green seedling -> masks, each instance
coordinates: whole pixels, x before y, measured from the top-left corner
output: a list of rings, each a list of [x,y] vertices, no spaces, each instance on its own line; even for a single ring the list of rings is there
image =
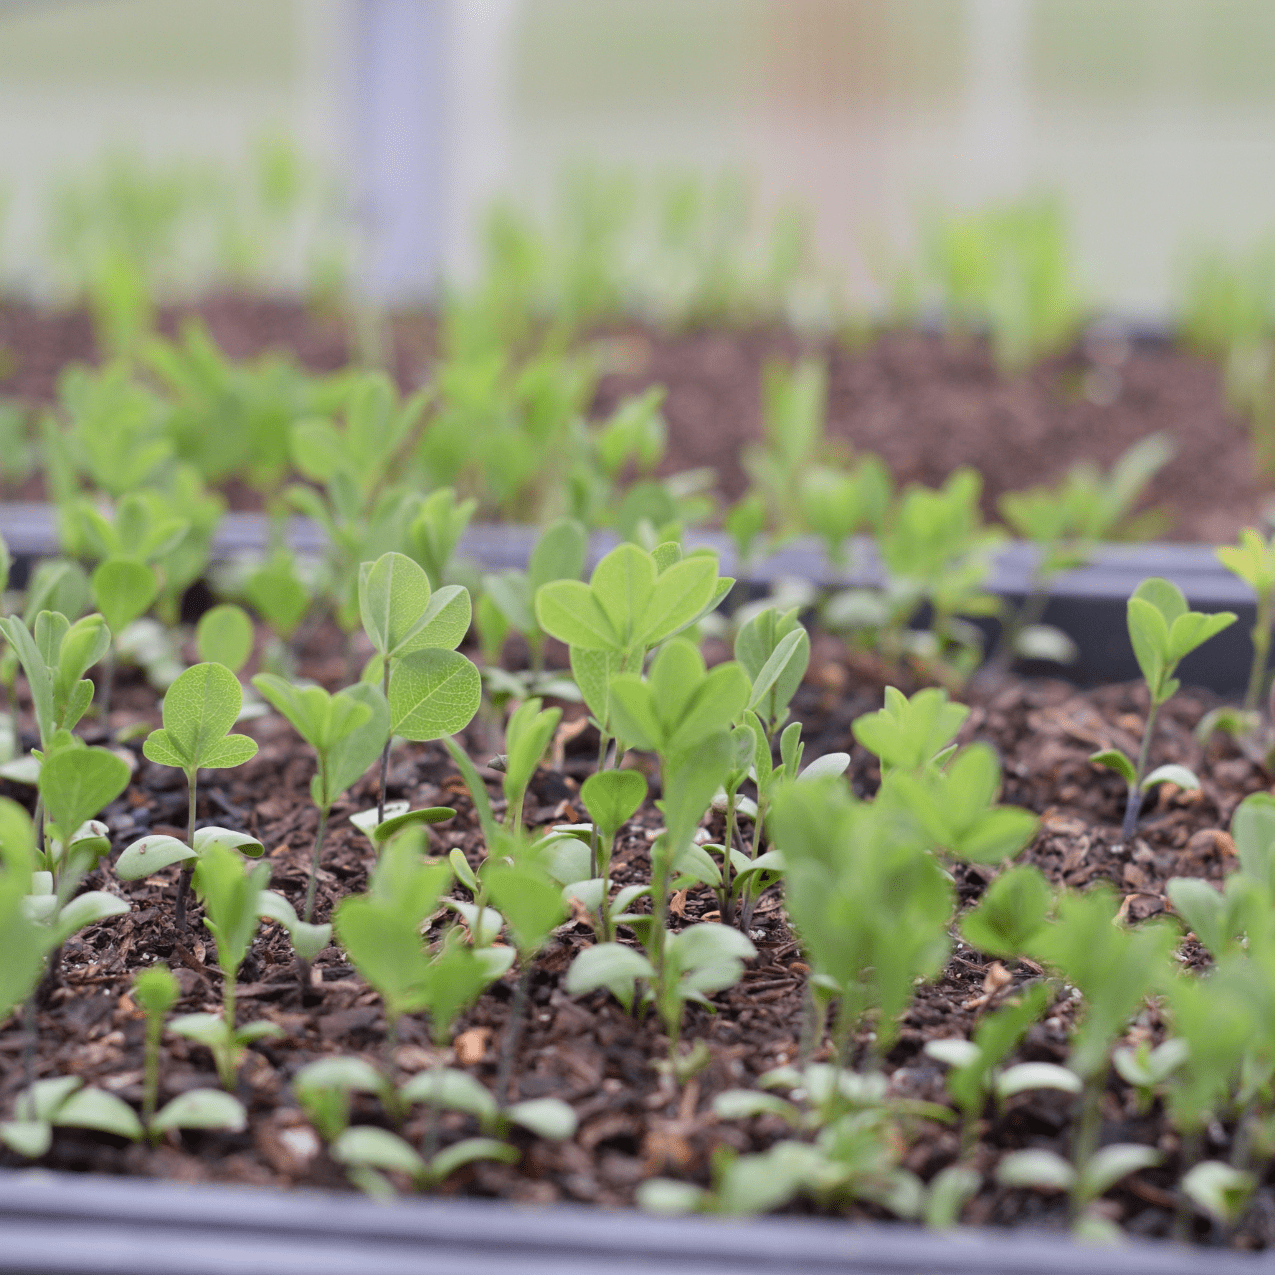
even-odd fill
[[[154,569],[139,560],[121,557],[110,557],[101,562],[94,571],[91,580],[94,605],[103,616],[114,639],[150,608],[158,596],[160,581]],[[105,672],[102,689],[101,710],[103,720],[108,722],[114,677],[115,648],[114,640],[105,657]]]
[[[1275,617],[1275,537],[1269,542],[1254,528],[1243,528],[1239,534],[1239,544],[1219,547],[1214,551],[1220,562],[1253,590],[1256,598],[1256,620],[1250,634],[1253,648],[1253,657],[1243,706],[1238,710],[1229,706],[1213,709],[1202,718],[1196,729],[1196,738],[1205,745],[1214,731],[1221,730],[1231,735],[1246,754],[1259,764],[1265,763],[1272,746],[1269,729],[1262,732],[1262,715],[1259,710],[1266,683],[1272,628]]]
[[[999,863],[1021,851],[1034,837],[1039,820],[1029,811],[995,802],[1002,783],[999,759],[990,745],[979,742],[960,749],[942,769],[932,765],[913,775],[902,770],[891,773],[882,783],[881,802],[900,802],[933,840],[936,846],[948,853],[971,862]]]
[[[263,563],[247,577],[243,585],[243,597],[270,628],[280,644],[290,644],[311,607],[311,590],[299,574],[295,556],[286,547],[276,546]],[[286,667],[289,660],[282,646],[276,649],[273,659]]]
[[[850,470],[819,465],[812,465],[802,478],[799,493],[799,508],[804,525],[823,540],[829,561],[837,568],[847,565],[846,542],[852,535],[864,529],[879,531],[883,524],[893,493],[892,477],[880,459],[874,456],[865,456]]]
[[[1054,892],[1040,870],[1032,866],[1020,865],[1002,872],[994,879],[977,906],[964,914],[960,923],[960,934],[972,947],[989,955],[1004,959],[1015,958],[1029,951],[1036,937],[1045,926],[1054,905]]]
[[[187,847],[195,854],[197,774],[201,768],[222,769],[240,765],[257,755],[257,743],[247,736],[229,733],[242,708],[242,689],[236,676],[222,664],[203,662],[187,670],[169,687],[162,705],[163,726],[145,739],[142,752],[153,763],[181,769],[186,776],[189,796]],[[180,931],[186,928],[186,900],[193,867],[188,859],[179,880],[174,919]]]
[[[200,1013],[184,1015],[170,1021],[170,1030],[209,1047],[224,1088],[231,1091],[247,1046],[257,1039],[283,1035],[281,1027],[267,1020],[259,1020],[238,1028],[236,1010],[237,974],[264,916],[278,920],[278,914],[292,912],[285,900],[265,889],[271,873],[270,865],[262,862],[247,871],[240,855],[222,845],[212,844],[199,856],[194,873],[194,887],[205,908],[205,925],[216,940],[217,960],[223,979],[223,1005],[222,1014]],[[329,941],[329,925],[293,933],[293,939],[311,958]]]
[[[247,662],[252,653],[255,637],[252,621],[244,610],[235,604],[225,603],[213,607],[202,615],[196,629],[196,642],[201,662],[221,664],[237,674]]]
[[[318,769],[311,783],[311,796],[320,813],[303,912],[303,921],[311,922],[321,853],[331,807],[380,757],[389,738],[390,713],[382,692],[376,687],[363,682],[332,695],[320,687],[296,688],[273,674],[258,674],[252,684],[272,706],[284,716],[315,751]]]
[[[1254,1173],[1236,1168],[1221,1161],[1210,1160],[1197,1163],[1182,1177],[1181,1188],[1184,1194],[1199,1211],[1226,1229],[1232,1228],[1243,1218],[1258,1184],[1258,1178]]]
[[[48,750],[56,731],[72,731],[92,703],[94,684],[83,675],[105,655],[111,640],[110,632],[100,614],[87,616],[73,624],[60,612],[40,611],[35,620],[33,633],[19,617],[0,618],[0,630],[16,652],[28,681],[42,749]]]
[[[441,583],[449,581],[456,548],[478,505],[477,499],[458,500],[454,488],[444,487],[432,492],[422,502],[407,532],[411,555],[422,568],[430,580]]]
[[[1090,1231],[1099,1224],[1087,1207],[1121,1176],[1160,1161],[1158,1150],[1119,1144],[1098,1149],[1102,1092],[1106,1084],[1111,1046],[1146,995],[1166,985],[1175,936],[1169,926],[1148,924],[1132,932],[1114,923],[1118,906],[1109,888],[1097,887],[1084,894],[1063,893],[1057,903],[1057,921],[1039,926],[1027,941],[1027,954],[1059,972],[1084,996],[1085,1014],[1073,1040],[1067,1066],[1084,1084],[1072,1130],[1071,1164],[1049,1151],[1018,1152],[1002,1160],[997,1177],[1005,1184],[1069,1191],[1074,1220]]]
[[[506,630],[512,628],[525,638],[531,653],[532,670],[537,673],[543,670],[545,632],[536,620],[535,599],[540,587],[558,580],[578,580],[583,571],[588,542],[585,527],[575,519],[563,518],[549,524],[541,534],[531,552],[526,571],[510,570],[483,578],[484,592],[503,620]]]
[[[105,1132],[137,1142],[148,1141],[153,1145],[166,1130],[198,1129],[240,1132],[245,1128],[248,1115],[239,1101],[227,1093],[206,1089],[192,1089],[180,1095],[151,1116],[140,1119],[132,1107],[117,1096],[97,1087],[85,1087],[82,1078],[70,1076],[37,1081],[17,1096],[16,1108],[22,1118],[0,1124],[0,1141],[30,1159],[45,1155],[50,1148],[55,1127],[71,1127]]]
[[[430,960],[419,933],[426,919],[435,912],[453,874],[446,863],[423,863],[419,833],[410,829],[388,843],[373,874],[367,894],[344,898],[333,914],[337,938],[362,976],[379,993],[385,1006],[388,1037],[393,1041],[401,1014],[428,1009],[435,1034],[446,1038],[456,1013],[492,979],[500,977],[513,962],[514,950],[485,948],[477,952],[453,941],[445,946],[445,959]]]
[[[1089,760],[1116,771],[1126,781],[1128,792],[1122,830],[1125,839],[1133,836],[1145,793],[1160,783],[1171,782],[1183,788],[1194,789],[1201,785],[1192,772],[1180,765],[1164,765],[1148,773],[1148,761],[1158,709],[1177,691],[1180,682],[1172,676],[1181,659],[1236,621],[1234,612],[1207,614],[1189,611],[1183,593],[1171,582],[1153,576],[1138,586],[1128,603],[1128,628],[1133,650],[1148,687],[1149,709],[1137,763],[1115,748],[1094,753]]]
[[[506,749],[503,786],[507,802],[505,828],[520,836],[523,825],[523,806],[527,788],[551,740],[562,714],[561,708],[542,709],[542,700],[535,698],[526,701],[510,716],[506,729]]]
[[[45,971],[48,957],[82,927],[131,910],[124,900],[105,892],[86,892],[62,904],[54,890],[51,874],[36,870],[37,852],[31,818],[23,808],[5,797],[0,799],[0,943],[5,958],[0,961],[0,1022],[20,1003],[31,1004],[31,998]]]
[[[45,816],[44,837],[44,866],[53,872],[58,885],[59,904],[63,906],[83,878],[110,849],[109,834],[103,835],[101,825],[87,826],[102,809],[118,798],[127,786],[131,774],[129,764],[106,748],[86,747],[67,735],[55,738],[57,748],[46,753],[41,766],[38,788]]]
[[[526,1008],[533,958],[544,946],[553,931],[563,920],[567,910],[561,891],[543,870],[527,857],[513,865],[490,858],[484,866],[484,885],[502,914],[516,947],[521,970],[502,1049],[496,1084],[497,1099],[502,1106],[507,1102],[509,1084]]]
[[[810,783],[785,785],[775,796],[771,817],[775,846],[784,854],[786,906],[814,971],[811,989],[823,1011],[833,996],[839,1004],[834,1037],[838,1061],[844,1063],[849,1034],[870,1009],[878,1012],[870,1058],[880,1059],[897,1033],[897,1019],[912,999],[916,981],[932,977],[942,968],[949,950],[947,929],[953,908],[952,883],[929,851],[924,836],[911,831],[877,803],[858,803],[840,781],[825,778]]]
[[[1163,1093],[1167,1083],[1187,1058],[1190,1046],[1183,1039],[1171,1038],[1152,1048],[1144,1039],[1135,1048],[1123,1047],[1113,1051],[1112,1062],[1118,1076],[1136,1090],[1138,1114],[1144,1115],[1149,1111],[1156,1097]]]
[[[599,771],[588,777],[581,786],[580,796],[591,818],[589,878],[602,881],[598,910],[602,941],[609,941],[614,937],[610,914],[609,876],[611,859],[617,833],[641,807],[646,798],[648,788],[646,780],[639,772],[630,770]]]
[[[940,688],[925,688],[915,693],[910,699],[895,687],[887,686],[884,692],[885,706],[874,713],[861,715],[852,722],[852,731],[857,741],[879,758],[883,778],[895,771],[916,775],[928,768],[938,768],[953,755],[956,749],[955,738],[970,712],[967,706],[950,702],[946,691]]]
[[[671,1065],[678,1071],[678,1046],[684,1007],[689,1000],[709,1006],[708,995],[734,986],[743,975],[744,961],[756,957],[756,948],[746,936],[725,925],[699,924],[665,937],[659,970],[644,954],[616,942],[599,943],[580,952],[567,972],[566,989],[572,995],[581,996],[605,986],[630,1013],[637,1002],[637,982],[647,985],[643,999],[655,1005],[669,1040]]]
[[[993,662],[1005,666],[1013,656],[1067,663],[1076,657],[1074,643],[1058,629],[1041,623],[1049,598],[1051,583],[1058,574],[1087,564],[1098,542],[1152,537],[1157,512],[1130,518],[1130,513],[1153,476],[1173,457],[1174,447],[1167,435],[1153,434],[1130,447],[1105,476],[1087,462],[1076,466],[1052,489],[1043,486],[1001,496],[997,506],[1003,519],[1019,538],[1038,545],[1027,596],[1003,626]]]
[[[775,607],[768,607],[741,625],[735,639],[734,654],[749,676],[753,687],[749,705],[765,728],[768,741],[782,727],[788,716],[790,703],[808,668],[810,657],[810,637],[800,623],[798,608],[793,608],[781,614]]]
[[[461,586],[446,586],[433,592],[423,569],[403,554],[389,552],[374,562],[363,563],[359,570],[358,597],[363,626],[376,651],[380,666],[376,671],[391,712],[391,733],[382,751],[377,823],[384,819],[389,753],[394,734],[420,741],[442,738],[462,730],[476,714],[481,697],[481,678],[471,662],[454,650],[468,631],[471,615],[469,592]]]
[[[1007,1068],[1001,1065],[1049,1005],[1053,994],[1045,983],[1036,983],[1020,997],[1010,999],[980,1023],[971,1040],[952,1038],[930,1040],[924,1047],[925,1054],[949,1066],[946,1081],[949,1094],[962,1116],[962,1156],[971,1155],[979,1135],[979,1124],[991,1096],[1002,1102],[1018,1092],[1047,1088],[1077,1093],[1083,1088],[1080,1079],[1070,1070],[1047,1063],[1023,1063]]]
[[[158,964],[138,974],[134,981],[133,1000],[146,1016],[146,1034],[142,1113],[138,1138],[144,1134],[154,1145],[165,1130],[184,1128],[218,1129],[237,1133],[246,1126],[246,1113],[237,1099],[223,1091],[201,1088],[185,1091],[157,1111],[160,1075],[160,1050],[165,1017],[181,997],[181,987],[166,966]]]
[[[765,530],[768,519],[767,503],[760,493],[751,490],[722,514],[722,528],[732,539],[741,567],[752,563],[759,539]]]

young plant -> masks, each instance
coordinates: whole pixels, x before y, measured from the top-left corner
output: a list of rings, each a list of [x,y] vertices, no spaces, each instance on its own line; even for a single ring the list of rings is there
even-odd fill
[[[105,559],[95,568],[91,579],[94,604],[105,620],[113,640],[104,659],[105,664],[101,703],[102,720],[109,725],[109,717],[114,678],[115,640],[131,624],[147,611],[158,596],[160,583],[156,572],[144,562],[129,558],[116,556]]]
[[[1074,643],[1059,630],[1041,623],[1055,576],[1088,563],[1098,542],[1132,538],[1150,538],[1148,523],[1154,524],[1156,513],[1130,518],[1130,512],[1154,475],[1173,456],[1173,444],[1164,434],[1153,434],[1130,447],[1104,476],[1090,464],[1078,464],[1052,489],[1042,486],[1001,496],[997,506],[1003,519],[1019,538],[1037,545],[1028,592],[1021,606],[1005,620],[992,662],[1006,668],[1015,655],[1066,663],[1075,657]]]
[[[1128,792],[1121,834],[1127,839],[1133,836],[1145,793],[1160,783],[1171,782],[1183,788],[1198,789],[1200,781],[1185,766],[1164,765],[1148,773],[1147,769],[1156,718],[1160,707],[1177,691],[1179,683],[1173,676],[1180,660],[1237,619],[1232,612],[1209,614],[1189,611],[1182,591],[1168,580],[1152,577],[1142,582],[1127,603],[1128,630],[1134,653],[1148,687],[1149,707],[1140,750],[1136,763],[1114,748],[1092,754],[1090,761],[1116,771],[1127,783]]]
[[[481,678],[473,664],[455,650],[468,631],[472,611],[467,589],[449,585],[432,592],[426,573],[411,559],[395,551],[360,566],[358,584],[359,607],[364,628],[377,653],[378,673],[391,716],[391,732],[382,750],[377,823],[384,820],[390,746],[394,735],[420,741],[442,738],[462,730],[476,714],[481,698]]]
[[[513,569],[483,577],[484,592],[507,626],[522,634],[530,648],[532,671],[537,674],[543,671],[545,634],[536,619],[535,599],[540,587],[557,580],[578,580],[583,570],[588,543],[585,527],[575,519],[563,518],[550,523],[541,534],[531,552],[525,572]]]
[[[535,698],[526,701],[511,715],[506,727],[506,753],[503,759],[504,773],[503,786],[507,802],[505,828],[520,837],[523,829],[523,806],[527,789],[561,718],[561,708],[542,709],[542,700]]]
[[[201,661],[221,664],[237,674],[247,662],[252,653],[255,637],[252,621],[244,610],[235,604],[225,603],[211,608],[201,616],[196,629],[196,643]]]
[[[647,782],[641,773],[633,770],[610,770],[598,772],[588,777],[581,786],[580,796],[591,818],[589,879],[600,879],[602,885],[598,905],[600,931],[603,941],[610,941],[614,936],[610,913],[610,864],[617,833],[642,806],[648,791]]]
[[[587,585],[579,580],[558,580],[540,587],[535,598],[536,619],[544,631],[569,645],[573,674],[601,736],[599,757],[604,762],[608,745],[615,733],[611,723],[611,678],[615,673],[639,671],[646,652],[694,624],[723,600],[733,585],[733,579],[718,577],[715,557],[697,552],[683,558],[679,545],[663,544],[652,554],[628,542],[609,552],[597,565]]]
[[[346,790],[360,778],[382,753],[389,736],[391,713],[380,689],[363,682],[332,695],[320,687],[297,688],[274,674],[258,674],[251,682],[267,701],[288,720],[316,753],[317,771],[311,782],[311,796],[320,813],[303,911],[303,922],[311,922],[321,853],[331,807]]]
[[[992,1095],[1002,1102],[1016,1093],[1047,1088],[1078,1094],[1083,1086],[1074,1072],[1053,1064],[1033,1062],[1004,1067],[1003,1062],[1049,1005],[1054,994],[1044,982],[1032,985],[1021,997],[1012,998],[980,1022],[971,1039],[945,1038],[928,1041],[923,1049],[926,1055],[948,1065],[947,1088],[962,1117],[961,1155],[970,1156],[978,1140],[981,1118]]]
[[[223,1086],[231,1091],[247,1046],[254,1040],[283,1034],[281,1027],[265,1019],[238,1027],[236,1013],[237,974],[264,916],[274,919],[292,912],[285,900],[265,889],[272,869],[264,862],[247,871],[240,855],[223,846],[213,844],[200,855],[194,873],[194,887],[205,908],[205,924],[216,941],[217,959],[223,980],[223,1008],[221,1014],[199,1013],[180,1016],[170,1022],[170,1030],[207,1046],[212,1053]],[[299,933],[293,922],[293,940],[304,958],[311,958],[328,942],[330,926],[312,926]]]
[[[206,768],[223,769],[240,765],[257,755],[257,743],[247,736],[229,733],[242,708],[242,689],[236,676],[221,663],[201,663],[185,671],[168,689],[162,705],[163,725],[144,740],[143,753],[150,761],[182,770],[187,780],[189,798],[187,847],[190,851],[179,880],[174,919],[180,932],[186,929],[186,900],[192,873],[191,861],[197,857],[195,826],[198,770]],[[163,866],[152,854],[147,872]]]
[[[470,949],[454,942],[446,944],[447,961],[432,962],[421,938],[421,928],[436,909],[453,876],[447,863],[425,863],[422,858],[423,845],[419,831],[410,829],[389,841],[370,880],[368,894],[343,898],[333,915],[337,938],[361,975],[382,997],[386,1014],[388,1040],[395,1040],[398,1020],[404,1014],[428,1008],[436,1036],[446,1037],[456,1013],[489,982],[503,974],[513,962],[514,949]]]
[[[160,1050],[165,1017],[181,997],[181,987],[166,966],[158,963],[139,973],[135,979],[132,993],[134,1002],[146,1014],[146,1033],[142,1112],[138,1139],[144,1134],[153,1146],[164,1131],[174,1128],[218,1129],[234,1132],[242,1130],[247,1123],[247,1113],[237,1099],[223,1091],[201,1088],[185,1091],[157,1110],[160,1075]]]
[[[767,607],[739,627],[734,644],[735,659],[744,667],[754,686],[749,705],[765,729],[767,740],[771,739],[787,719],[791,701],[802,681],[810,661],[810,638],[800,621],[798,608],[793,608],[781,614],[775,607]]]
[[[857,802],[842,782],[828,779],[784,786],[775,796],[771,817],[775,846],[784,854],[786,905],[814,972],[810,988],[822,1013],[833,996],[839,1005],[833,1037],[838,1065],[845,1066],[850,1033],[869,1010],[876,1010],[875,1038],[868,1052],[874,1068],[897,1034],[897,1019],[911,1001],[916,982],[936,975],[950,951],[947,930],[953,908],[953,883],[929,851],[925,835],[903,824],[879,803]]]

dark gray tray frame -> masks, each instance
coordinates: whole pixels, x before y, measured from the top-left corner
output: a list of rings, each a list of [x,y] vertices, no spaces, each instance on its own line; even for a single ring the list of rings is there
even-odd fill
[[[171,1183],[30,1171],[0,1171],[0,1272],[10,1275],[570,1275],[1249,1275],[1273,1269],[1268,1259],[1223,1251],[1133,1241],[1110,1249],[1075,1247],[1060,1232],[956,1230],[937,1234],[906,1225],[864,1225],[820,1219],[665,1219],[629,1211],[566,1206],[534,1207],[466,1199],[417,1199],[385,1204],[343,1194]]]

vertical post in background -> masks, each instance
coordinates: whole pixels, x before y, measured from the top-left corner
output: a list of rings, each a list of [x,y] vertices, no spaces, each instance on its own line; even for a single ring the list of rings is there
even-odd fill
[[[389,305],[428,300],[435,295],[444,258],[446,205],[445,174],[445,124],[447,56],[447,0],[356,0],[352,27],[355,124],[351,149],[363,254],[356,289],[361,304],[376,312]]]
[[[1025,178],[1029,127],[1028,112],[1028,67],[1031,0],[968,0],[967,114],[965,132],[966,168],[969,184],[965,197],[977,202],[1017,195]]]

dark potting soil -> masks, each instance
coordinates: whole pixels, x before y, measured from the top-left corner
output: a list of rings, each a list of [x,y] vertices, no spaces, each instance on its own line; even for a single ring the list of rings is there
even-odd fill
[[[1082,459],[1107,466],[1132,444],[1158,430],[1172,437],[1177,453],[1152,484],[1145,505],[1165,507],[1165,534],[1180,541],[1231,541],[1241,526],[1257,524],[1272,496],[1271,484],[1255,472],[1246,425],[1225,407],[1219,370],[1211,361],[1158,342],[1093,341],[1022,376],[1008,378],[997,372],[985,343],[907,332],[887,333],[855,346],[839,340],[809,341],[779,329],[716,330],[682,334],[626,326],[603,334],[608,372],[601,381],[592,413],[605,416],[623,396],[654,384],[666,385],[670,442],[662,473],[714,466],[723,496],[733,500],[747,487],[738,449],[762,436],[760,375],[767,360],[814,354],[828,359],[830,438],[882,456],[901,483],[939,484],[957,466],[974,465],[985,479],[985,508],[993,516],[999,494],[1055,480]],[[228,354],[243,358],[271,348],[288,351],[315,372],[335,370],[349,358],[351,327],[341,316],[287,303],[231,296],[202,302],[197,311]],[[95,358],[91,325],[84,313],[50,313],[14,305],[0,307],[0,394],[43,405],[54,400],[57,375],[68,361]],[[436,326],[428,314],[398,316],[393,322],[390,362],[405,387],[427,380],[436,352]],[[245,489],[229,492],[234,507],[255,508],[261,499]],[[188,311],[164,313],[160,327],[174,333]],[[20,493],[30,499],[41,494],[37,478]]]
[[[751,932],[759,953],[738,986],[713,998],[715,1012],[689,1005],[683,1039],[706,1041],[712,1062],[678,1091],[657,1069],[668,1048],[653,1016],[634,1020],[603,992],[573,1000],[561,986],[570,961],[593,937],[583,916],[560,927],[535,963],[510,1098],[559,1097],[572,1104],[580,1124],[573,1139],[557,1144],[514,1133],[523,1156],[518,1164],[475,1163],[454,1174],[438,1190],[519,1201],[630,1205],[643,1178],[663,1173],[707,1184],[714,1147],[759,1151],[789,1133],[774,1117],[723,1123],[711,1112],[713,1096],[798,1057],[806,966],[775,889],[761,900]],[[1165,882],[1176,874],[1220,880],[1236,861],[1226,827],[1236,803],[1272,780],[1220,740],[1201,750],[1190,729],[1214,700],[1183,691],[1162,710],[1153,762],[1184,762],[1203,777],[1200,794],[1164,789],[1130,845],[1117,835],[1124,797],[1118,781],[1085,760],[1099,746],[1133,747],[1146,709],[1145,693],[1135,685],[1080,692],[1062,682],[1008,680],[974,698],[962,738],[990,740],[1005,758],[1005,798],[1041,814],[1040,832],[1023,856],[1053,879],[1076,887],[1106,879],[1121,893],[1125,914],[1138,920],[1166,911]],[[43,1163],[52,1168],[246,1184],[344,1187],[345,1179],[307,1123],[290,1091],[290,1079],[304,1063],[338,1053],[385,1060],[382,1005],[333,946],[320,955],[303,990],[286,937],[269,924],[260,932],[240,973],[241,1020],[270,1018],[287,1034],[251,1046],[237,1086],[251,1119],[244,1134],[172,1133],[154,1150],[104,1135],[62,1128]],[[113,889],[132,901],[133,912],[89,928],[67,943],[60,985],[38,1015],[38,1075],[78,1074],[136,1104],[141,1100],[144,1020],[128,995],[133,975],[158,957],[168,962],[184,989],[178,1012],[220,1009],[220,979],[212,943],[197,918],[185,936],[172,927],[175,867],[130,885],[101,872],[89,885]],[[307,789],[314,768],[307,750],[279,717],[244,723],[261,745],[256,758],[236,770],[209,773],[200,790],[199,819],[250,831],[266,844],[273,886],[300,904],[317,820]],[[893,1095],[944,1103],[943,1069],[921,1051],[927,1039],[967,1034],[1013,989],[1042,975],[1032,963],[991,961],[958,941],[942,977],[920,988],[885,1064]],[[986,1183],[962,1214],[968,1225],[1066,1224],[1059,1198],[999,1187],[991,1175],[1001,1153],[1029,1146],[1065,1151],[1071,1099],[1044,1090],[1012,1098],[985,1128],[975,1159]],[[880,705],[885,673],[872,661],[821,635],[793,713],[806,726],[807,758],[839,748],[852,752],[851,783],[866,795],[880,780],[874,759],[851,740],[849,722]],[[1103,1140],[1153,1143],[1165,1152],[1165,1166],[1139,1173],[1109,1194],[1102,1207],[1133,1234],[1164,1236],[1172,1225],[1177,1142],[1158,1105],[1140,1117],[1133,1092],[1114,1076],[1103,1099]],[[458,846],[476,866],[482,841],[468,793],[441,744],[403,746],[393,757],[388,793],[417,805],[452,804],[456,818],[429,831],[439,854]],[[597,745],[577,706],[568,706],[547,766],[536,775],[525,811],[532,826],[584,818],[577,786],[592,769]],[[117,851],[145,832],[182,831],[186,797],[181,775],[145,761],[138,744],[135,782],[105,814]],[[375,803],[370,774],[336,807],[324,853],[316,919],[325,920],[342,894],[364,890],[374,853],[344,816]],[[462,1019],[446,1061],[493,1085],[513,994],[512,973],[490,988]],[[163,1044],[162,1097],[218,1083],[206,1048],[168,1034]],[[645,881],[659,813],[648,803],[618,838],[614,875],[620,882]],[[1063,1062],[1075,1003],[1064,995],[1028,1034],[1015,1059]],[[921,1121],[904,1163],[927,1179],[957,1157],[957,1134],[949,1127]],[[25,1034],[13,1019],[0,1030],[0,1110],[8,1110],[23,1082]],[[392,1063],[405,1074],[428,1068],[437,1057],[422,1017],[405,1018]],[[159,721],[156,695],[126,669],[111,726]],[[1251,1248],[1275,1243],[1275,1190],[1264,1184],[1238,1242]],[[347,678],[332,635],[318,634],[302,671],[333,688]],[[705,887],[673,897],[675,924],[717,919],[715,899]],[[978,898],[994,872],[979,867],[955,869],[962,902]],[[1126,1040],[1162,1038],[1158,1010],[1145,1007]],[[497,750],[477,721],[464,740],[479,762]],[[468,1117],[447,1114],[442,1123],[446,1142],[473,1133]],[[355,1121],[384,1119],[372,1099],[355,1097]],[[419,1108],[402,1130],[418,1146],[427,1135]],[[1225,1157],[1226,1134],[1215,1126],[1204,1154]],[[871,1205],[854,1205],[846,1217],[880,1216]],[[489,790],[499,813],[499,777],[488,771]],[[0,1148],[0,1166],[27,1163]],[[5,794],[29,801],[29,791],[9,785]]]

